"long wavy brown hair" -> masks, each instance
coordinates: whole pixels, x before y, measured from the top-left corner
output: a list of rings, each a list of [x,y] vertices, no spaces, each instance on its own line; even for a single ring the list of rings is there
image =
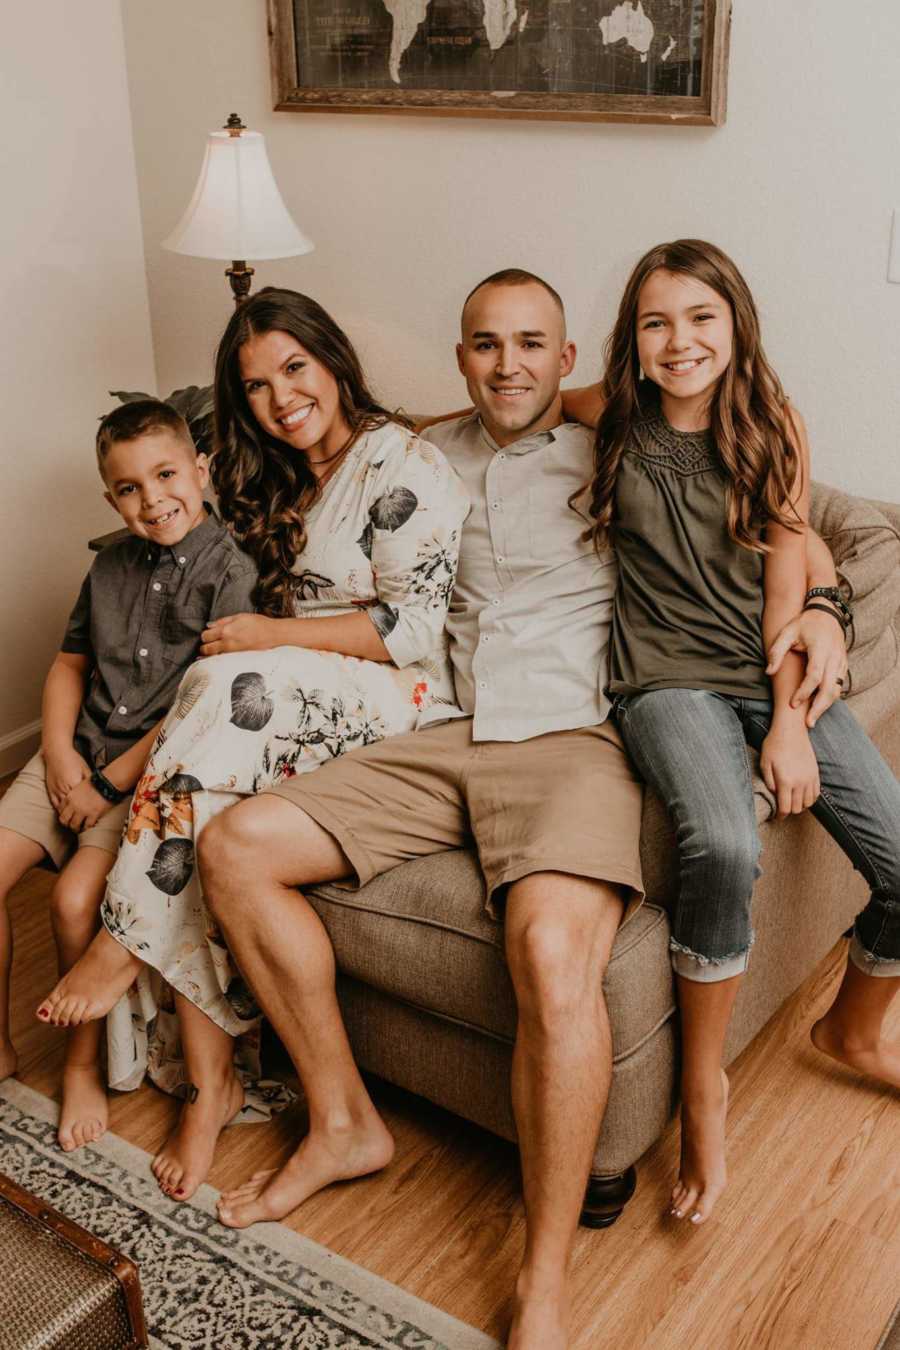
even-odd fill
[[[292,290],[266,287],[236,309],[220,341],[215,362],[215,438],[211,472],[223,518],[230,524],[237,539],[256,562],[260,574],[254,596],[258,611],[279,618],[294,614],[294,580],[290,569],[307,544],[305,517],[321,490],[303,452],[268,434],[258,423],[248,403],[239,365],[240,350],[251,338],[278,330],[287,333],[330,372],[337,383],[341,410],[354,436],[391,421],[410,426],[409,420],[384,408],[369,390],[359,359],[348,337],[316,301]]]
[[[796,529],[800,518],[786,506],[798,481],[800,462],[784,391],[762,348],[758,312],[747,284],[732,260],[716,246],[701,240],[685,239],[655,246],[641,258],[628,280],[615,323],[605,347],[605,373],[600,383],[605,405],[596,432],[593,478],[590,487],[594,539],[599,550],[608,546],[615,527],[615,483],[621,460],[641,413],[640,370],[636,338],[639,295],[645,280],[658,269],[694,278],[714,289],[731,307],[734,329],[732,358],[711,398],[711,431],[727,478],[726,501],[728,531],[738,545],[759,552],[767,551],[759,532],[768,520]]]

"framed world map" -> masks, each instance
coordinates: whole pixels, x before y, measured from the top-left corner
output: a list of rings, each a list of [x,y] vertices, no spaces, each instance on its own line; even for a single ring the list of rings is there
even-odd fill
[[[728,40],[731,0],[336,0],[269,0],[269,25],[276,110],[378,112],[688,124],[721,124],[725,118]]]

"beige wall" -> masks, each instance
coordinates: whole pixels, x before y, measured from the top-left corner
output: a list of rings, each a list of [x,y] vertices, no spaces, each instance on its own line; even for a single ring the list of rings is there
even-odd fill
[[[40,685],[87,561],[84,540],[112,524],[91,465],[91,439],[110,386],[154,389],[142,232],[160,390],[209,378],[211,351],[231,306],[219,265],[165,254],[157,244],[179,217],[196,180],[206,132],[234,109],[265,135],[288,206],[319,247],[311,257],[258,265],[258,279],[307,289],[330,308],[355,338],[384,397],[418,410],[456,406],[464,395],[451,358],[459,300],[475,279],[500,266],[515,263],[546,274],[568,299],[571,331],[582,352],[575,379],[593,377],[624,277],[639,252],[664,236],[705,234],[735,254],[752,283],[762,311],[770,353],[812,429],[817,474],[852,489],[900,500],[900,286],[885,281],[891,208],[900,206],[900,4],[871,0],[859,20],[843,0],[735,0],[728,123],[721,129],[592,126],[579,124],[271,113],[264,6],[256,0],[91,0],[86,5],[50,0],[6,20],[0,64],[3,205],[0,223],[7,322],[2,337],[3,577],[0,771],[20,761],[39,710]],[[125,19],[126,76],[120,10]]]
[[[0,370],[2,461],[5,470],[2,509],[3,604],[0,625],[3,676],[0,697],[0,773],[17,766],[33,743],[42,682],[89,561],[86,538],[113,527],[113,515],[102,500],[91,449],[97,417],[110,406],[109,387],[155,387],[119,3],[105,0],[75,5],[68,0],[51,0],[36,6],[16,5],[5,18],[0,65],[0,177],[3,205],[0,228],[5,315]]]
[[[543,273],[564,293],[581,355],[575,379],[592,377],[628,268],[643,249],[665,237],[700,235],[717,241],[738,259],[758,296],[769,352],[812,430],[816,473],[839,485],[900,500],[900,287],[886,281],[891,208],[900,206],[900,3],[870,0],[860,18],[844,0],[735,0],[729,114],[724,128],[629,127],[386,116],[272,114],[264,7],[253,0],[124,0],[129,71],[155,344],[161,388],[209,378],[209,357],[230,306],[220,264],[168,255],[157,246],[184,210],[199,169],[206,133],[234,109],[264,134],[287,203],[318,249],[308,257],[258,265],[257,284],[280,283],[307,290],[329,307],[355,338],[384,397],[418,410],[458,406],[463,391],[451,358],[458,304],[473,281],[502,265],[518,264]]]

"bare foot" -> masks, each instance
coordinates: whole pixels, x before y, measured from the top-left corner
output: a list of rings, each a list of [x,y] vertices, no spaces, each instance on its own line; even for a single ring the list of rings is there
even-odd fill
[[[219,1134],[241,1109],[244,1102],[243,1087],[234,1073],[230,1071],[227,1080],[218,1087],[207,1085],[200,1087],[195,1100],[185,1100],[178,1124],[152,1162],[152,1170],[162,1191],[173,1199],[187,1201],[209,1174]]]
[[[514,1303],[513,1317],[507,1342],[508,1350],[566,1350],[569,1344],[568,1329],[568,1306],[564,1291],[545,1291],[528,1296],[517,1287]]]
[[[62,1090],[62,1103],[57,1135],[60,1147],[67,1152],[100,1139],[106,1130],[108,1122],[108,1100],[102,1075],[98,1065],[67,1065],[63,1067]]]
[[[859,1072],[900,1089],[900,1044],[881,1040],[864,1042],[843,1031],[827,1014],[814,1024],[810,1033],[812,1043],[819,1051]]]
[[[342,1128],[326,1130],[322,1128],[308,1135],[284,1165],[275,1171],[256,1173],[245,1185],[222,1195],[218,1205],[219,1218],[227,1227],[242,1228],[259,1221],[281,1220],[314,1193],[335,1181],[352,1179],[380,1170],[390,1162],[394,1152],[393,1138],[378,1116],[372,1116],[362,1125],[351,1122]]]
[[[681,1112],[681,1157],[679,1178],[673,1190],[670,1214],[679,1219],[690,1213],[691,1223],[698,1224],[707,1219],[726,1184],[725,1139],[729,1084],[726,1074],[721,1070],[721,1092],[698,1095],[691,1101],[683,1100]]]
[[[132,984],[140,968],[140,961],[102,927],[83,956],[78,960],[38,1007],[36,1017],[54,1026],[74,1026],[104,1017]]]
[[[18,1056],[11,1042],[7,1041],[0,1041],[0,1081],[16,1073],[18,1066]]]

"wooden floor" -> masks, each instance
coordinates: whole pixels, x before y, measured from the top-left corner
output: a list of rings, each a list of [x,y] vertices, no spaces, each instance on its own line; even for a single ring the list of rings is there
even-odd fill
[[[713,1218],[699,1230],[662,1218],[662,1209],[675,1166],[677,1139],[672,1129],[639,1164],[638,1192],[617,1225],[604,1233],[580,1231],[574,1255],[575,1350],[873,1350],[900,1292],[900,1099],[823,1061],[808,1047],[807,1028],[829,1000],[843,963],[843,943],[732,1067],[731,1185]],[[372,1090],[398,1140],[397,1160],[379,1177],[336,1187],[308,1202],[290,1224],[309,1237],[501,1339],[524,1231],[515,1152],[509,1145],[407,1095],[376,1082]],[[55,979],[46,901],[52,878],[36,871],[16,890],[11,907],[16,935],[13,1035],[21,1055],[21,1080],[52,1097],[56,1092],[62,1036],[33,1019],[33,1008]],[[272,1123],[235,1128],[224,1134],[211,1182],[220,1189],[285,1157],[302,1123],[294,1111]],[[146,1084],[140,1091],[115,1096],[111,1128],[152,1153],[176,1116],[176,1105]],[[900,1007],[896,1007],[892,1029],[900,1034]]]

